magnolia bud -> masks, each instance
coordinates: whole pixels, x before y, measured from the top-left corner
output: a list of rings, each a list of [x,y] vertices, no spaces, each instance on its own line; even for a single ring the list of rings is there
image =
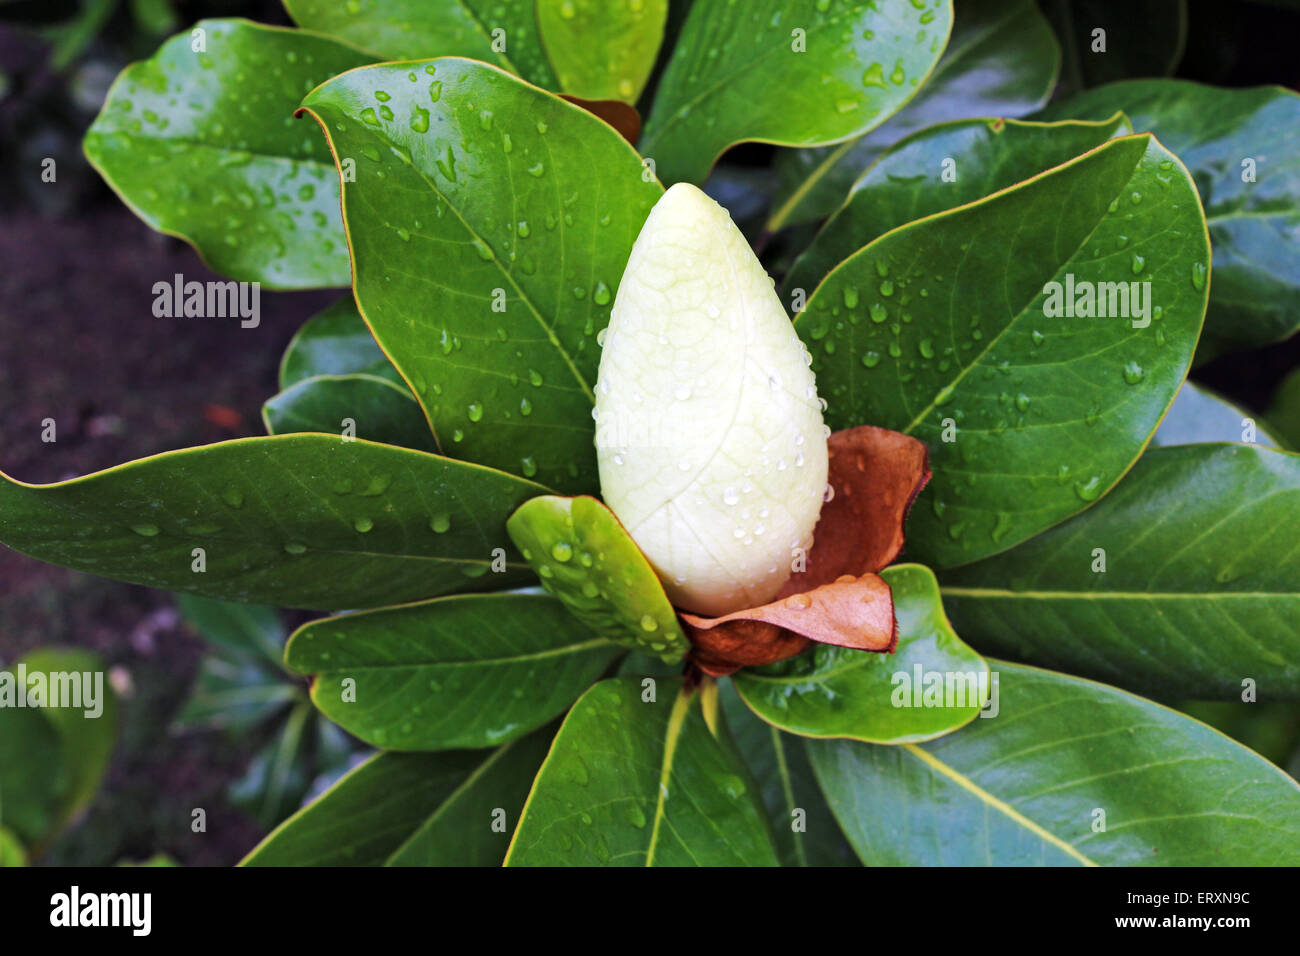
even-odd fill
[[[789,577],[793,562],[810,547],[827,482],[827,442],[809,357],[758,259],[724,209],[692,185],[678,184],[668,190],[651,211],[630,254],[606,331],[597,387],[596,444],[603,497],[652,564],[676,606],[699,614],[719,615],[771,601]]]

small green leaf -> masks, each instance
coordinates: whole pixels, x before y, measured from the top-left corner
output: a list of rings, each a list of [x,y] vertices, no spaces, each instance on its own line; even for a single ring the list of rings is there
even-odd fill
[[[807,742],[814,771],[850,842],[867,865],[1155,865],[1296,865],[1300,860],[1300,787],[1276,767],[1209,727],[1162,706],[1105,685],[999,661],[989,661],[1000,677],[1000,712],[934,742],[888,747],[843,740]]]
[[[964,0],[957,9],[946,51],[923,87],[893,118],[869,133],[826,148],[778,151],[775,168],[781,181],[768,228],[773,230],[828,216],[843,203],[852,185],[885,149],[918,130],[939,123],[978,117],[1020,117],[1041,106],[1050,96],[1060,65],[1060,54],[1049,27],[1033,0]],[[963,165],[959,181],[968,173]]]
[[[1044,172],[1102,144],[1119,133],[1131,133],[1126,119],[1119,114],[1100,123],[1036,123],[997,119],[974,119],[944,123],[919,131],[891,148],[854,184],[846,202],[828,220],[809,247],[794,263],[784,283],[787,290],[801,288],[809,293],[837,265],[868,243],[900,225],[977,200]]]
[[[13,867],[22,867],[27,865],[27,858],[25,848],[14,831],[4,826],[0,826],[0,868]]]
[[[830,402],[826,420],[834,430],[868,423],[916,436],[930,447],[934,478],[909,515],[909,555],[939,567],[966,563],[1009,548],[1085,508],[1113,486],[1138,456],[1184,379],[1204,313],[1210,253],[1195,188],[1176,158],[1147,134],[1121,137],[999,194],[892,230],[846,260],[823,281],[795,322],[813,357],[819,392]],[[1078,315],[1089,301],[1093,318]]]
[[[311,782],[310,743],[312,726],[317,718],[309,702],[300,699],[271,739],[253,755],[242,777],[232,783],[230,793],[232,802],[250,815],[265,830],[274,827],[298,807]]]
[[[801,738],[784,733],[756,716],[742,701],[731,682],[721,682],[720,691],[727,722],[734,734],[737,747],[759,786],[770,820],[781,863],[786,866],[833,866],[856,865],[857,861],[816,783]]]
[[[642,0],[613,4],[599,0],[536,0],[536,14],[539,33],[564,92],[585,99],[616,99],[631,103],[635,102],[650,75],[663,35],[669,0]]]
[[[357,373],[379,376],[400,384],[403,380],[378,346],[356,308],[354,298],[348,294],[305,322],[291,340],[283,355],[279,372],[279,385],[282,391],[308,378],[323,375],[341,375]]]
[[[344,184],[345,214],[353,251],[357,300],[380,345],[413,388],[446,453],[540,480],[567,493],[594,490],[597,483],[591,412],[599,354],[596,333],[604,327],[633,241],[661,189],[643,170],[638,156],[616,131],[590,113],[482,63],[448,58],[364,68],[332,80],[311,93],[303,103],[324,125],[341,162],[355,161],[355,181]]]
[[[717,691],[688,694],[679,678],[651,681],[624,678],[602,681],[581,697],[567,716],[537,777],[505,860],[509,866],[673,866],[776,865],[778,860],[759,792],[725,731],[717,737]],[[701,699],[710,695],[712,702],[708,719]]]
[[[1134,130],[1152,132],[1187,165],[1201,193],[1214,252],[1214,272],[1204,336],[1195,358],[1198,364],[1230,350],[1256,347],[1286,338],[1300,329],[1300,261],[1292,251],[1300,225],[1300,94],[1283,88],[1221,89],[1182,80],[1140,80],[1107,85],[1053,105],[1044,114],[1052,118],[1099,118],[1121,108],[1131,117]]]
[[[1187,381],[1180,389],[1172,405],[1151,440],[1152,447],[1198,443],[1223,442],[1246,442],[1268,447],[1277,447],[1279,443],[1269,434],[1268,425],[1255,416],[1202,386]]]
[[[0,707],[0,823],[13,832],[27,845],[37,844],[58,826],[60,805],[68,792],[70,781],[64,762],[64,741],[54,725],[39,708]]]
[[[639,148],[655,161],[662,181],[703,183],[719,154],[742,140],[797,146],[823,145],[855,137],[880,124],[910,99],[925,82],[943,51],[953,17],[949,0],[878,5],[868,0],[753,0],[743,3],[694,3],[658,87]]]
[[[262,664],[270,664],[276,673],[280,673],[286,631],[275,608],[214,600],[193,595],[180,594],[176,596],[177,607],[185,621],[193,627],[203,639],[240,657]]]
[[[87,157],[123,201],[152,228],[188,240],[212,269],[238,280],[260,282],[269,288],[306,288],[350,284],[347,249],[340,215],[338,182],[327,145],[311,125],[292,118],[301,96],[330,76],[372,61],[368,56],[321,36],[237,20],[206,20],[166,42],[152,59],[129,66],[118,78],[83,143]]]
[[[643,553],[609,509],[597,499],[585,496],[574,498],[543,496],[527,501],[509,518],[506,529],[547,590],[556,595],[576,618],[600,636],[641,652],[655,655],[673,664],[691,647],[663,588]]]
[[[881,654],[828,645],[816,645],[811,652],[766,667],[741,670],[733,679],[740,696],[763,720],[786,731],[808,737],[843,737],[888,744],[926,740],[948,733],[974,720],[989,695],[987,664],[956,635],[944,614],[937,583],[931,571],[918,565],[899,565],[881,572],[893,593],[899,640],[894,653]]]
[[[345,776],[322,796],[289,818],[249,853],[241,866],[329,866],[426,865],[499,866],[535,772],[546,753],[552,734],[549,728],[491,751],[452,751],[429,754],[379,753]]]
[[[537,31],[534,15],[534,0],[348,0],[285,0],[290,16],[302,27],[338,37],[387,61],[446,55],[467,57],[487,61],[550,90],[558,85]]]
[[[303,432],[334,433],[434,453],[438,452],[437,444],[422,410],[406,386],[382,377],[362,373],[337,376],[318,376],[301,381],[268,400],[263,407],[263,417],[269,434]]]
[[[315,675],[311,698],[326,716],[366,742],[393,750],[437,750],[495,746],[531,732],[563,711],[601,675],[622,650],[585,629],[554,599],[543,595],[501,594],[461,596],[361,613],[342,615],[306,624],[294,634],[286,651],[286,663],[296,672]]]
[[[18,663],[26,666],[29,684],[34,674],[44,674],[47,693],[54,694],[56,686],[65,688],[58,693],[73,693],[71,699],[63,698],[57,707],[49,699],[39,711],[57,731],[60,742],[57,751],[61,756],[60,795],[51,829],[41,836],[46,839],[78,818],[92,803],[107,770],[118,735],[118,698],[107,678],[104,661],[92,652],[74,648],[41,647],[25,655]],[[72,686],[60,675],[79,678],[80,693],[65,689]]]
[[[1117,488],[1094,508],[1004,554],[942,576],[942,592],[951,617],[964,636],[981,648],[1142,690],[1202,698],[1238,697],[1245,677],[1257,681],[1263,698],[1300,698],[1300,637],[1293,623],[1300,618],[1300,549],[1295,548],[1295,515],[1300,507],[1300,455],[1245,445],[1186,445],[1153,450],[1144,455]]]
[[[162,454],[68,481],[34,486],[0,475],[0,540],[14,549],[52,563],[129,582],[230,600],[323,610],[364,608],[421,599],[462,590],[506,587],[532,576],[513,555],[504,520],[516,506],[548,489],[501,472],[420,452],[357,440],[348,442],[321,435],[291,435],[236,440]]]

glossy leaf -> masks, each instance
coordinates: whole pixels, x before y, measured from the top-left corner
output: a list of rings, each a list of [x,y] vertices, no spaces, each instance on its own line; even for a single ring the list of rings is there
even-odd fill
[[[616,99],[634,103],[647,81],[662,39],[669,0],[643,0],[614,4],[597,0],[536,0],[537,28],[561,87],[567,93],[589,99]]]
[[[581,697],[567,716],[537,777],[505,860],[509,866],[660,866],[777,865],[777,857],[760,795],[718,717],[716,690],[687,694],[680,679],[654,681],[655,699],[646,702],[643,680],[625,678],[602,681]]]
[[[838,264],[870,242],[898,226],[975,201],[1046,171],[1106,142],[1117,134],[1131,132],[1122,114],[1100,123],[1036,123],[997,119],[974,119],[939,124],[914,134],[887,151],[853,186],[844,204],[828,220],[806,251],[795,261],[784,283],[787,290],[802,288],[808,294]]]
[[[464,56],[489,62],[545,88],[555,88],[557,82],[540,39],[534,16],[534,0],[353,0],[349,4],[332,0],[285,0],[286,9],[300,26],[336,36],[385,60],[394,60],[440,56]]]
[[[536,478],[564,491],[593,490],[597,484],[591,410],[598,359],[597,330],[603,328],[632,243],[661,189],[643,178],[639,157],[616,131],[591,114],[480,62],[443,59],[360,69],[322,85],[303,104],[324,124],[338,157],[356,162],[356,181],[344,184],[345,213],[354,260],[357,300],[380,345],[414,388],[446,453]]]
[[[770,820],[781,864],[785,866],[833,866],[856,865],[857,861],[846,841],[813,776],[801,738],[784,733],[757,717],[742,701],[731,682],[723,681],[719,688],[728,725],[733,731],[737,747],[760,789]]]
[[[1095,119],[1121,108],[1131,117],[1135,131],[1149,130],[1187,165],[1201,194],[1214,251],[1214,275],[1204,336],[1197,353],[1198,364],[1229,350],[1260,346],[1287,337],[1300,328],[1300,260],[1292,253],[1300,227],[1300,94],[1282,88],[1222,89],[1181,80],[1147,80],[1111,84],[1053,105],[1046,115]]]
[[[1247,677],[1257,681],[1262,696],[1300,698],[1300,637],[1293,624],[1300,616],[1300,553],[1295,546],[1294,517],[1300,507],[1300,455],[1245,445],[1189,445],[1152,450],[1143,456],[1122,483],[1096,507],[1005,554],[943,576],[943,596],[950,615],[961,633],[978,647],[1140,689],[1201,698],[1238,696]]]
[[[942,122],[978,117],[1020,117],[1045,103],[1056,81],[1061,56],[1050,29],[1033,0],[963,0],[957,7],[948,47],[923,88],[897,115],[870,133],[827,148],[780,152],[775,165],[782,181],[768,226],[771,230],[828,216],[844,202],[853,183],[887,148],[920,129]]]
[[[833,429],[868,422],[922,438],[932,452],[933,479],[909,517],[909,556],[940,567],[966,563],[1006,549],[1083,509],[1119,480],[1146,443],[1185,376],[1204,312],[1209,248],[1194,186],[1176,159],[1148,135],[1123,137],[1001,193],[893,230],[850,257],[823,281],[795,323],[813,355],[820,393],[830,401],[826,419]],[[1090,299],[1131,318],[1048,317],[1049,300],[1082,301],[1085,289]],[[1102,283],[1124,283],[1117,288],[1147,302],[1143,310],[1108,293]]]
[[[402,379],[375,342],[373,336],[358,312],[352,295],[340,299],[304,323],[291,340],[283,355],[279,371],[279,385],[282,391],[306,379],[321,375],[370,374],[401,383]]]
[[[1277,447],[1279,443],[1268,433],[1268,425],[1249,412],[1236,406],[1205,388],[1187,381],[1180,389],[1172,405],[1151,440],[1152,447],[1213,442],[1248,442],[1267,447]]]
[[[340,615],[304,625],[293,636],[286,650],[286,664],[298,673],[315,675],[311,699],[326,716],[367,743],[393,750],[438,750],[495,746],[531,732],[563,711],[605,671],[622,650],[585,629],[554,599],[543,595],[502,594],[460,596],[361,613]]]
[[[648,561],[613,513],[597,499],[585,496],[571,498],[544,495],[524,503],[507,521],[507,531],[548,591],[557,596],[571,614],[590,631],[618,644],[676,663],[690,647],[663,588]]]
[[[434,453],[438,452],[437,444],[421,409],[408,389],[385,378],[362,373],[339,376],[319,376],[304,380],[268,400],[263,407],[263,418],[269,435],[303,432],[332,433]]]
[[[1276,767],[1209,727],[1155,703],[1100,684],[1009,663],[989,661],[1000,676],[1000,713],[934,742],[887,747],[850,741],[808,741],[808,748],[815,773],[850,842],[868,865],[1234,865],[1295,865],[1300,859],[1300,787]]]
[[[505,532],[505,519],[517,504],[547,489],[491,469],[390,446],[313,434],[236,440],[157,455],[72,480],[46,485],[29,485],[0,474],[0,541],[23,553],[70,568],[160,588],[231,600],[324,610],[372,607],[463,590],[508,586],[530,576],[515,556]],[[202,548],[205,570],[197,573],[195,548]],[[494,563],[503,570],[483,580]]]
[[[880,5],[864,0],[751,0],[745,3],[694,3],[659,84],[640,147],[643,154],[653,159],[664,182],[703,182],[720,153],[742,140],[804,146],[824,145],[859,135],[884,121],[917,92],[942,54],[952,20],[949,0]],[[792,30],[802,31],[803,51]]]
[[[91,163],[132,210],[152,228],[190,241],[211,268],[240,281],[257,281],[270,288],[301,288],[349,285],[350,273],[340,214],[337,180],[327,145],[311,124],[293,119],[300,97],[330,76],[371,61],[368,56],[321,36],[237,20],[205,20],[196,25],[206,49],[194,51],[199,35],[188,31],[167,41],[152,59],[129,66],[114,84],[100,113],[85,136],[84,150]]]
[[[1186,42],[1188,13],[1186,0],[1127,0],[1119,4],[1100,0],[1044,0],[1043,9],[1059,38],[1063,52],[1062,88],[1069,91],[1137,76],[1157,76],[1170,74],[1181,59]]]
[[[733,678],[738,693],[760,718],[783,730],[808,737],[846,737],[883,743],[914,742],[945,734],[973,720],[987,699],[989,690],[988,666],[956,635],[944,614],[937,583],[931,571],[918,565],[897,565],[882,572],[892,592],[898,623],[898,643],[894,653],[874,653],[820,644],[809,653],[759,669],[745,669]],[[932,685],[937,680],[937,696],[932,699]]]
[[[241,866],[499,865],[536,769],[544,757],[551,738],[548,729],[490,751],[453,751],[429,754],[379,753],[348,774],[316,800],[289,818],[248,854]],[[505,827],[494,827],[494,814]],[[503,820],[496,811],[506,811]]]

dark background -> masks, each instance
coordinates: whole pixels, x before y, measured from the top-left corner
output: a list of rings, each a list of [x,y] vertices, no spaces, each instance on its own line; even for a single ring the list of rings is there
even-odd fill
[[[275,390],[279,354],[299,325],[340,293],[261,293],[262,322],[255,330],[227,320],[167,320],[152,316],[153,283],[180,271],[189,279],[215,278],[186,244],[150,231],[114,196],[85,162],[79,143],[113,77],[128,61],[150,56],[164,38],[206,16],[245,16],[264,23],[290,24],[276,2],[165,2],[149,0],[102,4],[109,14],[102,24],[80,20],[89,36],[80,43],[67,18],[97,6],[95,0],[0,3],[0,470],[27,482],[53,482],[170,449],[263,433],[259,407]],[[106,864],[164,853],[185,864],[229,864],[239,859],[261,836],[261,828],[227,800],[226,789],[243,771],[258,741],[230,739],[219,732],[172,733],[168,725],[189,691],[205,644],[181,622],[169,594],[74,573],[0,549],[0,664],[42,644],[92,647],[129,683],[121,739],[105,787],[83,823],[67,834],[44,862]],[[1300,85],[1300,7],[1191,0],[1189,41],[1177,75],[1222,86]],[[1281,378],[1300,363],[1300,339],[1224,358],[1196,372],[1195,378],[1257,413],[1265,411]],[[745,146],[732,156],[742,164],[765,165],[771,148]],[[207,833],[190,833],[190,812],[198,806],[207,810]],[[57,159],[57,183],[41,183],[41,159]],[[58,442],[41,442],[41,421],[57,421]],[[129,12],[132,6],[155,11],[148,30]]]

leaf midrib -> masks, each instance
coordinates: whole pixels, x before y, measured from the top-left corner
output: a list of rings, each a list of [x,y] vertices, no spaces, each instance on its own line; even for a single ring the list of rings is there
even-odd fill
[[[972,795],[982,803],[1000,813],[1085,866],[1098,866],[1099,864],[1079,851],[1072,845],[1058,837],[975,783],[972,779],[940,760],[931,753],[915,744],[899,744],[900,749],[910,754],[930,770],[951,781]]]
[[[690,703],[687,690],[683,687],[676,698],[665,730],[663,754],[654,814],[654,820],[644,866],[649,867],[653,866],[662,824],[666,816],[665,806],[667,793],[678,742],[681,736]]]
[[[1048,600],[1181,600],[1259,599],[1263,600],[1280,599],[1300,599],[1300,592],[1237,591],[1227,592],[1164,592],[1142,591],[1102,591],[1032,590],[1020,591],[1008,589],[958,586],[940,586],[941,593],[961,597],[979,597]]]
[[[485,237],[474,228],[447,195],[441,191],[426,172],[411,162],[409,166],[431,191],[443,201],[469,235],[492,250],[492,262],[497,270],[516,293],[545,335],[547,341],[551,344],[562,359],[585,396],[594,406],[595,402],[594,391],[577,366],[573,358],[560,342],[558,331],[548,324],[531,297],[518,282],[511,271],[506,269],[500,257]],[[393,143],[377,131],[366,128],[362,123],[361,130],[387,149],[395,148]],[[348,192],[345,184],[343,191]]]
[[[396,661],[374,664],[365,664],[333,662],[327,667],[315,671],[311,663],[299,660],[297,664],[313,673],[329,673],[342,669],[349,671],[376,671],[431,667],[470,667],[483,666],[494,667],[581,653],[587,650],[604,646],[616,646],[602,637],[589,640],[535,652],[503,657],[475,658],[459,660]]]

